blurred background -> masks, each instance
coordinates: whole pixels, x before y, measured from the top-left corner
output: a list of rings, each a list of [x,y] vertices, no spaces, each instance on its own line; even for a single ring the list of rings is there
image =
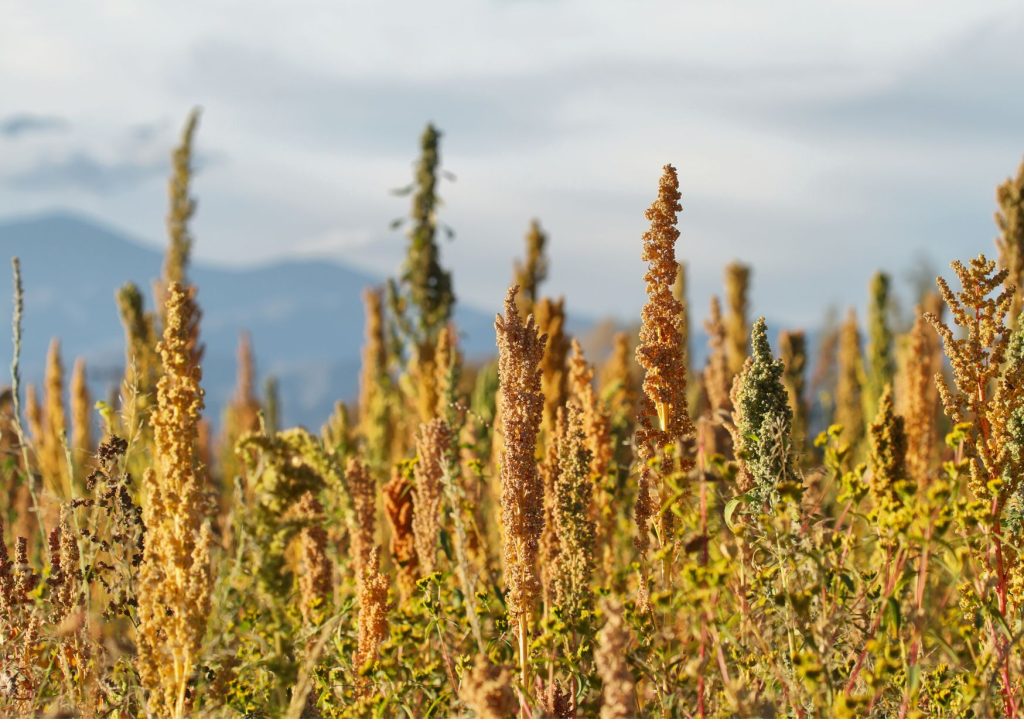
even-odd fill
[[[392,192],[410,183],[420,133],[428,120],[442,129],[442,221],[455,235],[442,246],[443,263],[453,270],[464,346],[471,357],[493,352],[493,325],[531,218],[537,218],[549,236],[550,275],[544,294],[566,296],[572,330],[599,342],[611,328],[632,326],[644,298],[640,237],[663,163],[678,165],[683,195],[679,255],[688,265],[694,352],[702,363],[700,327],[729,260],[753,265],[752,312],[779,326],[819,329],[828,309],[864,308],[870,275],[883,263],[906,313],[920,288],[952,259],[993,252],[994,187],[1015,172],[1024,150],[1024,7],[1018,2],[739,2],[548,0],[435,0],[429,3],[188,0],[172,3],[60,0],[32,4],[0,0],[0,254],[21,256],[26,290],[25,379],[39,381],[49,338],[61,337],[65,361],[85,356],[98,397],[120,380],[124,342],[113,291],[130,279],[147,292],[160,273],[171,153],[190,108],[203,108],[196,143],[194,278],[204,312],[205,383],[214,420],[235,381],[234,351],[241,330],[251,332],[260,375],[280,378],[285,423],[318,426],[337,400],[354,396],[362,334],[361,290],[398,271],[408,240],[389,223],[407,213],[409,200]],[[0,273],[0,315],[10,318],[11,285]],[[0,358],[10,359],[10,343],[1,335]]]

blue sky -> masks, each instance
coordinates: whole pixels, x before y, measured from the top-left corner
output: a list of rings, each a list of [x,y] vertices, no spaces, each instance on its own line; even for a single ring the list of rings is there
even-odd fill
[[[1024,151],[1024,7],[1018,2],[892,2],[499,0],[410,2],[180,0],[174,3],[62,0],[34,4],[0,0],[0,216],[60,207],[82,210],[158,244],[163,238],[167,158],[188,108],[202,105],[197,256],[240,265],[295,255],[327,255],[383,275],[397,268],[405,241],[387,226],[407,205],[388,191],[407,183],[419,133],[427,119],[443,129],[443,165],[457,177],[442,188],[444,221],[457,231],[443,252],[462,298],[484,309],[498,309],[530,217],[538,216],[551,235],[552,277],[547,291],[567,295],[571,309],[634,317],[643,299],[640,235],[663,162],[678,165],[683,194],[680,253],[691,265],[694,317],[702,318],[729,259],[754,264],[754,310],[786,324],[814,325],[826,304],[862,304],[870,274],[882,266],[899,280],[925,256],[941,269],[951,259],[993,250],[994,186],[1015,171]]]

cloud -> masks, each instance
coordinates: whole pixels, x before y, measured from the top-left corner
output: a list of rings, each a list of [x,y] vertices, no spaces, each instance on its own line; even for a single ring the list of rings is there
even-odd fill
[[[228,107],[251,128],[255,123],[265,127],[283,143],[320,149],[344,146],[349,150],[372,154],[397,151],[407,156],[411,141],[426,122],[433,121],[466,149],[522,147],[554,143],[569,130],[560,123],[557,111],[567,91],[535,74],[490,76],[472,75],[426,79],[394,76],[357,77],[302,65],[272,51],[228,42],[207,41],[193,48],[189,66],[178,82],[193,96],[215,98],[221,113]],[[251,73],[258,66],[260,74]]]
[[[132,142],[144,145],[161,142],[161,138],[167,131],[167,124],[161,121],[134,124],[128,130],[128,137]]]
[[[169,173],[171,149],[179,142],[171,133],[170,125],[162,120],[109,128],[96,139],[88,141],[79,138],[82,132],[22,153],[22,160],[11,165],[12,171],[0,176],[0,183],[15,191],[52,193],[81,192],[102,195],[145,182],[155,177],[165,177]],[[197,175],[224,163],[227,155],[219,151],[198,150],[193,153],[193,172]]]
[[[954,143],[1020,140],[1020,131],[1024,124],[1024,97],[1016,91],[1024,66],[1024,56],[1020,55],[1018,39],[1024,30],[1024,16],[980,24],[964,30],[950,42],[901,72],[882,76],[858,89],[850,89],[843,93],[823,93],[801,98],[765,99],[759,104],[763,111],[758,120],[775,120],[813,134],[887,140],[891,143],[944,141]]]
[[[0,137],[15,138],[34,133],[59,132],[68,130],[71,126],[66,119],[58,116],[46,115],[39,115],[28,113],[18,113],[0,119]]]
[[[21,191],[32,190],[71,190],[92,192],[99,194],[106,193],[165,174],[168,166],[167,161],[139,161],[125,160],[105,161],[86,151],[75,151],[61,158],[39,160],[27,169],[7,176],[5,182],[8,186]]]

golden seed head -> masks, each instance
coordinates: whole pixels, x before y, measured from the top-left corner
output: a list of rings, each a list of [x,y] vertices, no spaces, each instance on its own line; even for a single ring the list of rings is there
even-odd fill
[[[199,121],[199,109],[193,109],[189,115],[183,129],[180,144],[172,153],[172,173],[168,189],[169,212],[167,218],[167,227],[169,242],[164,263],[161,295],[158,295],[158,303],[165,303],[162,295],[166,294],[173,283],[187,284],[187,268],[189,263],[193,241],[188,225],[196,209],[197,204],[190,192],[193,170],[192,162],[194,137]]]
[[[907,442],[903,417],[896,414],[890,385],[886,385],[877,406],[878,412],[870,428],[871,433],[872,489],[876,501],[896,501],[895,486],[897,482],[906,479],[906,462]]]
[[[607,473],[613,457],[612,435],[610,416],[605,406],[598,397],[593,385],[594,369],[587,361],[577,340],[573,339],[571,347],[572,351],[569,363],[569,385],[572,399],[582,411],[588,447],[591,454],[591,476],[596,481],[600,481]]]
[[[570,342],[564,333],[565,317],[564,299],[553,300],[545,297],[537,301],[534,307],[534,317],[538,330],[547,337],[547,342],[541,362],[541,386],[545,401],[542,422],[542,430],[545,434],[545,440],[551,440],[554,429],[556,411],[564,405],[567,391],[566,369],[565,364]]]
[[[738,375],[748,354],[749,327],[748,318],[751,267],[734,260],[725,269],[725,295],[728,308],[728,314],[725,320],[728,344],[727,348],[730,371],[733,376]]]
[[[66,501],[72,497],[71,484],[65,452],[67,437],[67,420],[64,402],[64,369],[61,357],[60,343],[57,339],[53,339],[48,350],[43,391],[43,437],[39,443],[39,466],[47,486],[51,487],[51,491]]]
[[[251,339],[247,332],[240,335],[237,353],[237,371],[236,386],[233,398],[230,405],[233,408],[238,434],[256,432],[259,427],[259,420],[260,404],[255,392],[255,364]]]
[[[557,533],[558,547],[554,569],[554,602],[566,622],[574,624],[591,604],[590,585],[594,564],[595,523],[592,518],[593,483],[590,468],[592,456],[587,444],[582,410],[574,400],[566,406],[565,422],[561,429],[558,441],[558,469],[553,488],[553,524]]]
[[[598,635],[594,659],[595,665],[602,684],[602,704],[600,714],[601,719],[630,718],[635,714],[634,681],[626,657],[630,650],[630,635],[628,627],[623,617],[621,605],[607,598],[602,604],[602,610],[607,614],[607,620]]]
[[[358,421],[363,434],[372,444],[371,448],[378,452],[381,443],[378,439],[386,436],[386,432],[379,429],[385,425],[384,418],[386,402],[385,381],[387,374],[387,346],[385,336],[383,297],[382,291],[377,288],[367,288],[363,293],[365,316],[365,328],[358,405]]]
[[[73,430],[71,441],[72,453],[76,471],[82,479],[85,475],[85,470],[92,457],[94,446],[92,426],[93,409],[91,396],[87,384],[86,366],[83,358],[77,358],[74,365],[71,382],[71,407]]]
[[[730,395],[733,377],[729,362],[727,333],[722,318],[720,302],[717,296],[712,296],[710,306],[710,316],[704,325],[709,337],[709,358],[703,374],[705,387],[711,409],[716,412],[730,412],[732,407]]]
[[[478,653],[475,657],[472,668],[466,672],[459,689],[459,699],[473,711],[476,718],[485,719],[498,719],[515,718],[518,712],[518,700],[512,685],[512,673],[506,668],[492,663],[484,654]]]
[[[661,179],[658,197],[645,214],[652,224],[643,237],[644,243],[643,259],[648,263],[648,271],[645,275],[648,299],[643,308],[639,344],[635,358],[644,371],[643,389],[653,410],[644,411],[648,417],[654,412],[657,416],[659,429],[667,435],[666,441],[679,440],[692,434],[686,403],[686,372],[683,361],[680,328],[682,305],[671,292],[677,273],[674,245],[680,233],[676,230],[677,212],[681,210],[676,170],[668,164]],[[641,423],[649,428],[654,425],[650,420]]]
[[[414,518],[413,529],[421,576],[426,577],[437,571],[437,552],[443,516],[444,461],[451,446],[451,432],[444,419],[436,418],[428,423],[421,424],[416,441],[417,458],[414,468],[415,486],[412,493]]]
[[[457,392],[461,367],[461,358],[458,347],[458,338],[453,324],[450,323],[440,330],[437,348],[435,354],[435,388],[438,393],[437,397],[436,416],[448,420],[452,414],[452,407],[456,404]]]
[[[357,573],[357,586],[359,603],[358,618],[358,638],[355,662],[357,670],[362,671],[377,659],[379,648],[388,637],[389,629],[387,617],[390,608],[388,600],[388,579],[380,570],[380,550],[375,546],[360,566]]]
[[[995,480],[1016,481],[1024,474],[1024,424],[1018,413],[1024,405],[1024,330],[1011,331],[1006,322],[1016,288],[1004,284],[1009,271],[996,269],[995,262],[980,254],[967,265],[955,260],[951,265],[960,280],[961,293],[955,294],[943,278],[936,279],[941,293],[963,335],[958,338],[950,327],[931,313],[924,313],[942,340],[952,368],[953,388],[937,372],[936,381],[945,412],[955,424],[971,423],[966,441],[966,451],[971,463],[971,490],[982,501],[991,501],[995,495],[988,483]]]
[[[783,381],[789,397],[789,403],[793,412],[792,439],[798,451],[803,448],[807,437],[807,426],[808,404],[805,392],[807,353],[806,334],[800,329],[780,332],[778,345],[780,357],[784,366]]]
[[[376,544],[376,522],[377,518],[376,507],[376,482],[369,467],[358,457],[352,456],[346,463],[345,476],[355,515],[355,530],[352,534],[353,538],[353,547],[352,558],[357,569],[363,566]]]
[[[511,621],[531,613],[539,591],[536,558],[544,521],[542,483],[538,473],[536,458],[537,437],[543,415],[544,397],[541,387],[541,364],[547,339],[538,329],[532,316],[522,321],[515,300],[518,288],[514,286],[506,294],[504,316],[498,315],[495,323],[499,353],[499,396],[504,445],[500,455],[501,502],[504,543],[505,576],[508,593],[507,604]]]
[[[607,403],[610,411],[619,412],[627,422],[631,422],[635,416],[634,408],[637,396],[636,385],[631,366],[633,356],[628,333],[620,331],[614,335],[612,352],[601,371],[601,389],[608,397]]]
[[[843,427],[843,441],[854,450],[863,438],[865,431],[863,398],[862,393],[864,377],[864,369],[861,348],[861,339],[855,311],[851,308],[841,329],[839,338],[838,371],[835,398],[835,422]]]
[[[1022,161],[1015,177],[1006,179],[997,189],[996,196],[998,207],[995,218],[999,234],[996,241],[1000,268],[1009,271],[1008,280],[1016,289],[1010,309],[1010,327],[1015,328],[1022,309],[1022,294],[1024,294],[1024,161]]]
[[[145,553],[140,572],[138,664],[141,678],[150,694],[148,710],[155,715],[179,716],[187,711],[186,685],[198,660],[208,612],[211,587],[210,556],[211,532],[206,516],[206,477],[200,462],[198,424],[203,402],[193,323],[198,317],[192,290],[175,283],[170,286],[164,335],[158,348],[162,361],[162,375],[158,385],[157,406],[153,416],[154,466],[145,473],[143,519],[146,528]]]
[[[911,331],[904,375],[905,413],[907,440],[907,467],[910,478],[921,486],[929,481],[934,448],[935,421],[938,404],[937,390],[932,383],[938,370],[938,337],[927,323],[922,312],[918,310],[913,327]]]
[[[645,214],[651,224],[644,236],[643,260],[649,263],[645,279],[648,299],[643,308],[636,360],[644,371],[643,390],[645,394],[637,423],[636,441],[641,468],[634,514],[638,532],[635,542],[640,556],[645,558],[649,545],[649,522],[657,507],[655,496],[661,478],[651,468],[651,461],[660,457],[662,470],[675,466],[664,454],[667,446],[675,445],[685,452],[693,442],[694,430],[688,412],[686,395],[687,385],[680,332],[683,309],[672,290],[678,271],[675,255],[675,243],[680,234],[676,228],[677,214],[681,209],[676,169],[666,164],[660,181],[658,197]],[[688,468],[685,458],[681,463]]]
[[[402,598],[407,599],[414,593],[419,570],[414,525],[415,520],[413,495],[414,485],[401,467],[396,467],[391,480],[383,487],[383,495],[385,511],[391,530],[390,550],[392,558],[398,567],[397,584]]]
[[[305,622],[311,625],[320,625],[329,605],[333,585],[331,563],[327,550],[327,534],[321,523],[324,517],[323,505],[312,491],[307,490],[302,494],[291,515],[297,519],[307,522],[302,528],[299,535],[299,557],[298,576],[300,597],[299,608]]]
[[[515,283],[519,288],[517,303],[521,315],[526,316],[534,312],[534,305],[538,298],[538,291],[541,283],[547,278],[548,268],[548,262],[545,252],[547,238],[537,219],[531,221],[526,238],[526,257],[525,262],[521,263],[517,260],[514,265],[515,275]]]

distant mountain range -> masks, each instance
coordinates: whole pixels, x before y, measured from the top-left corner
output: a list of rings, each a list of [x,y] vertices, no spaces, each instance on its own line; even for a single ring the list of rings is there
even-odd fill
[[[273,375],[279,379],[284,423],[317,427],[328,417],[336,400],[350,400],[355,397],[363,330],[362,290],[382,282],[329,260],[282,261],[249,268],[229,268],[195,263],[190,271],[202,310],[201,337],[206,346],[202,379],[207,393],[207,413],[216,427],[235,381],[235,352],[240,332],[248,331],[252,337],[260,379]],[[22,365],[24,381],[40,383],[49,339],[59,337],[67,370],[77,355],[86,358],[93,397],[105,399],[120,380],[123,367],[123,336],[114,292],[129,280],[137,284],[152,305],[151,285],[161,271],[162,253],[155,245],[144,245],[102,223],[76,213],[54,212],[0,222],[0,252],[6,261],[17,255],[21,260],[25,299]],[[493,315],[460,304],[455,317],[468,356],[483,357],[494,353]],[[11,320],[12,285],[10,271],[0,271],[0,320]],[[11,355],[11,336],[0,334],[0,360],[5,369]]]
[[[337,400],[355,400],[363,336],[362,290],[383,282],[331,260],[293,260],[239,269],[193,262],[190,272],[202,310],[201,338],[206,347],[203,368],[207,415],[216,428],[235,384],[237,343],[241,331],[248,331],[253,341],[259,379],[276,376],[280,387],[283,423],[316,429],[328,418]],[[159,245],[145,245],[105,224],[77,213],[60,211],[0,221],[0,256],[5,262],[15,255],[21,259],[25,299],[22,375],[25,382],[41,383],[47,348],[52,337],[60,338],[67,372],[78,355],[86,358],[92,397],[107,399],[121,378],[124,362],[124,340],[114,292],[129,280],[140,287],[152,307],[152,283],[159,277],[164,257]],[[469,360],[489,358],[495,354],[494,313],[459,304],[455,316],[462,348]],[[572,311],[567,323],[571,333],[580,335],[587,356],[600,366],[608,353],[613,329],[626,327],[607,321],[601,325]],[[691,352],[694,365],[702,366],[707,357],[707,336],[699,320],[691,321]],[[10,271],[0,269],[0,326],[11,318],[12,285]],[[11,336],[0,331],[0,370],[5,370],[11,357]],[[812,367],[817,343],[817,331],[808,331]],[[768,323],[773,347],[778,328]]]

